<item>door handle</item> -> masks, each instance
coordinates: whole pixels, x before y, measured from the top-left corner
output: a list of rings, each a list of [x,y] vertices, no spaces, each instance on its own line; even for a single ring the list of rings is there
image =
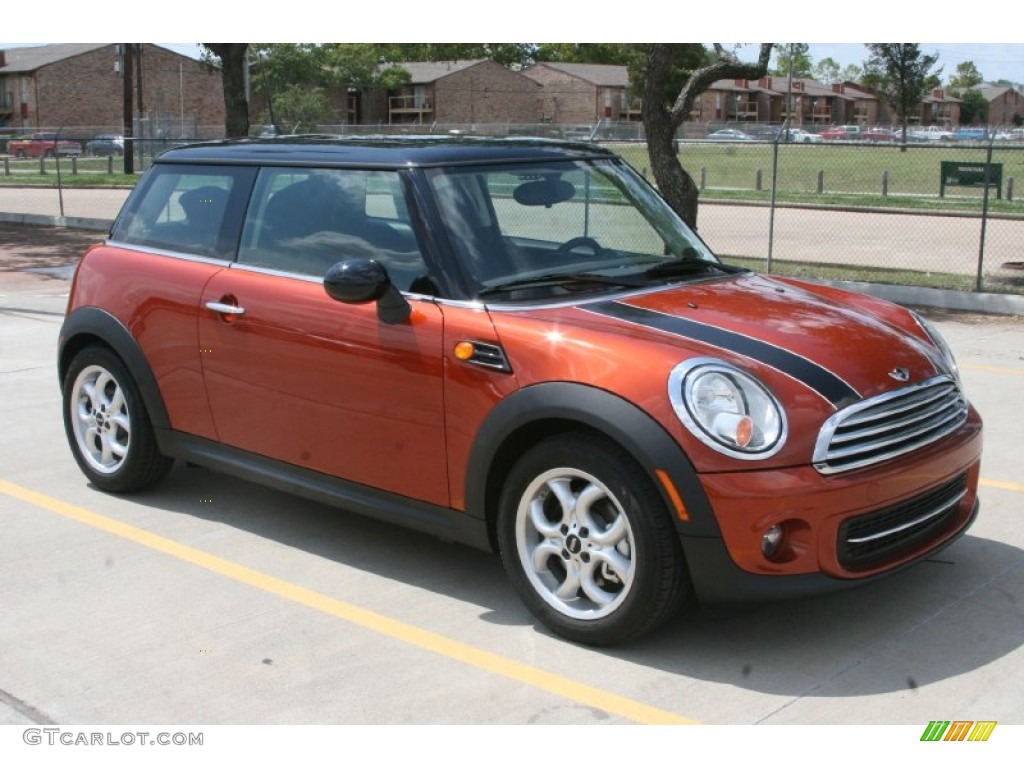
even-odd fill
[[[208,309],[218,313],[230,315],[242,315],[245,313],[245,309],[241,307],[216,301],[208,301],[204,306]]]

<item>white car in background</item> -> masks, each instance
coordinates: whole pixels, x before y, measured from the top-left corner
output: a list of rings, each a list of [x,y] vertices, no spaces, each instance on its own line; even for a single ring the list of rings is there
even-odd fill
[[[796,128],[791,128],[784,131],[779,141],[793,143],[816,143],[823,142],[822,136]]]
[[[954,132],[935,125],[924,128],[918,129],[914,131],[908,131],[908,137],[911,133],[914,139],[928,141],[952,141],[954,138]]]

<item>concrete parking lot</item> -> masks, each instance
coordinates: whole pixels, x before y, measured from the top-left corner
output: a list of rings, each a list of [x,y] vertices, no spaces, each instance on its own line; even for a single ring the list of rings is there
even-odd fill
[[[514,595],[496,558],[199,469],[180,466],[153,492],[123,498],[100,493],[87,484],[65,445],[53,359],[68,286],[60,271],[98,234],[0,226],[0,386],[4,440],[0,444],[0,724],[248,723],[317,724],[597,724],[634,723],[926,725],[936,718],[1024,723],[1024,526],[1019,525],[1024,486],[1019,436],[1024,433],[1024,317],[932,314],[959,358],[966,390],[986,419],[981,515],[966,537],[930,560],[882,582],[830,597],[731,610],[689,613],[641,643],[606,651],[574,646],[540,629]]]

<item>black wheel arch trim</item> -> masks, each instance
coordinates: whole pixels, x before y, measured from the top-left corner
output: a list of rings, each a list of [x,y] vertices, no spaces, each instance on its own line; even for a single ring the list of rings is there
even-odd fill
[[[76,342],[84,337],[92,337],[107,345],[119,356],[132,375],[139,390],[151,422],[159,439],[161,430],[169,428],[169,417],[155,377],[144,353],[128,329],[114,315],[95,307],[83,307],[73,311],[65,320],[61,328],[58,349],[58,367],[59,383],[62,389],[67,368],[74,353],[81,347]]]
[[[603,434],[618,444],[635,458],[655,485],[680,533],[698,537],[721,537],[721,532],[697,474],[681,447],[653,417],[631,402],[600,388],[569,382],[548,382],[528,386],[506,397],[492,409],[477,432],[467,466],[465,495],[467,512],[478,519],[488,519],[488,508],[493,514],[498,488],[494,487],[493,472],[503,446],[518,432],[544,422],[573,423]],[[655,474],[655,470],[663,470],[673,482],[685,507],[689,520],[683,522],[677,515],[671,498]]]

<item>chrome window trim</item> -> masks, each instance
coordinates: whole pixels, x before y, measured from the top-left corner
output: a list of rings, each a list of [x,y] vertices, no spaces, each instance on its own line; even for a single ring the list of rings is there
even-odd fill
[[[188,261],[218,265],[227,267],[233,264],[233,260],[217,257],[212,257],[150,246],[116,240],[107,240],[105,244],[112,247],[160,256],[175,258]]]

